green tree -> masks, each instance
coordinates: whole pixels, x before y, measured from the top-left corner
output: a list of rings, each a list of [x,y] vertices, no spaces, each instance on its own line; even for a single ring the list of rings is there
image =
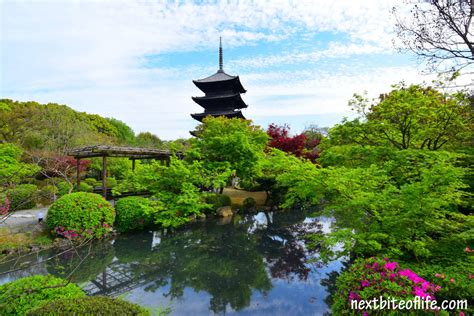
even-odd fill
[[[116,132],[118,142],[121,144],[128,145],[133,145],[135,142],[135,134],[131,127],[128,126],[128,125],[121,121],[113,118],[106,118],[107,121],[116,129],[117,133]]]
[[[251,121],[234,118],[230,119],[223,117],[214,118],[208,117],[203,120],[203,124],[199,126],[196,131],[197,137],[191,141],[191,148],[188,152],[187,159],[203,161],[205,167],[209,170],[224,168],[229,168],[235,172],[235,175],[243,180],[257,178],[261,173],[261,164],[264,158],[264,153],[268,140],[267,134],[258,126],[252,124]]]
[[[140,132],[136,137],[136,144],[138,147],[151,148],[161,148],[163,144],[163,141],[157,136],[149,132]]]
[[[21,158],[23,151],[18,147],[12,144],[5,143],[0,145],[0,186],[4,187],[19,183],[32,176],[39,171],[40,168],[34,164],[25,163],[21,162]]]
[[[467,146],[472,139],[473,123],[473,114],[468,94],[463,91],[445,93],[428,86],[414,85],[408,86],[401,82],[389,93],[381,95],[378,99],[371,103],[366,97],[356,94],[349,104],[360,114],[360,118],[350,121],[346,121],[330,130],[329,139],[323,142],[323,148],[335,145],[353,144],[383,146],[391,146],[397,149],[405,149],[412,148],[434,150],[459,148]]]

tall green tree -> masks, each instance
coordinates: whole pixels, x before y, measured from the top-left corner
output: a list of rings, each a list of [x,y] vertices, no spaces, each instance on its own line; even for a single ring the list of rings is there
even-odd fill
[[[200,160],[204,162],[204,166],[211,170],[228,167],[235,172],[235,175],[242,179],[253,179],[261,174],[261,164],[264,158],[264,152],[269,138],[265,132],[258,126],[252,124],[251,121],[234,118],[230,119],[223,117],[214,118],[212,117],[206,117],[196,131],[197,137],[191,141],[191,148],[188,152],[187,159],[196,160]]]
[[[378,99],[371,102],[366,97],[356,94],[349,104],[360,113],[360,117],[352,121],[345,121],[331,130],[329,138],[326,142],[326,147],[337,145],[351,144],[385,146],[389,146],[399,149],[407,149],[411,148],[432,150],[449,149],[464,147],[468,146],[472,140],[473,132],[473,113],[468,94],[464,91],[454,92],[443,92],[432,87],[419,85],[407,85],[400,83],[389,93],[380,95]]]

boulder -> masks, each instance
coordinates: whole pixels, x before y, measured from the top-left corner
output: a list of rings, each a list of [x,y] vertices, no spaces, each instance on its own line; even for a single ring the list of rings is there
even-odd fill
[[[230,206],[225,206],[218,208],[216,212],[218,216],[225,217],[230,216],[234,215],[233,214],[232,210]]]

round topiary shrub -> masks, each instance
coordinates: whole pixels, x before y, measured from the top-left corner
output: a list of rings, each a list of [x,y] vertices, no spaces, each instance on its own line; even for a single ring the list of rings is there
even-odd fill
[[[30,184],[21,184],[7,191],[7,195],[11,204],[10,207],[13,210],[17,210],[30,209],[35,207],[37,202],[38,194],[38,189],[36,185]]]
[[[152,209],[151,203],[152,203],[149,199],[142,197],[126,197],[118,200],[115,206],[116,210],[116,215],[115,226],[119,232],[123,232],[143,229],[143,228],[152,223],[151,222],[150,214]]]
[[[89,296],[87,297],[58,299],[42,306],[31,310],[27,315],[109,315],[138,315],[143,316],[150,315],[150,312],[139,305],[119,299],[115,299],[110,297],[100,296]]]
[[[111,231],[115,216],[115,210],[104,198],[97,194],[82,192],[76,192],[64,196],[55,201],[48,211],[46,222],[47,226],[55,233],[64,237],[74,239],[80,237],[93,237],[98,238]]]
[[[242,205],[244,209],[248,210],[253,208],[256,207],[257,204],[254,198],[250,197],[246,197],[248,198],[245,198]]]
[[[0,286],[0,315],[24,315],[31,309],[41,306],[50,301],[62,298],[75,298],[85,296],[83,290],[73,283],[69,283],[66,280],[49,275],[37,275],[29,277],[23,278]]]

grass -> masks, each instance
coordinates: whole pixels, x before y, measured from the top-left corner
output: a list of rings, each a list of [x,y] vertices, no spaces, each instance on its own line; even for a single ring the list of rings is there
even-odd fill
[[[30,232],[13,232],[7,227],[3,228],[0,228],[0,256],[10,253],[14,251],[28,251],[32,247],[46,247],[52,245],[53,241],[49,236],[47,232],[36,233]]]

